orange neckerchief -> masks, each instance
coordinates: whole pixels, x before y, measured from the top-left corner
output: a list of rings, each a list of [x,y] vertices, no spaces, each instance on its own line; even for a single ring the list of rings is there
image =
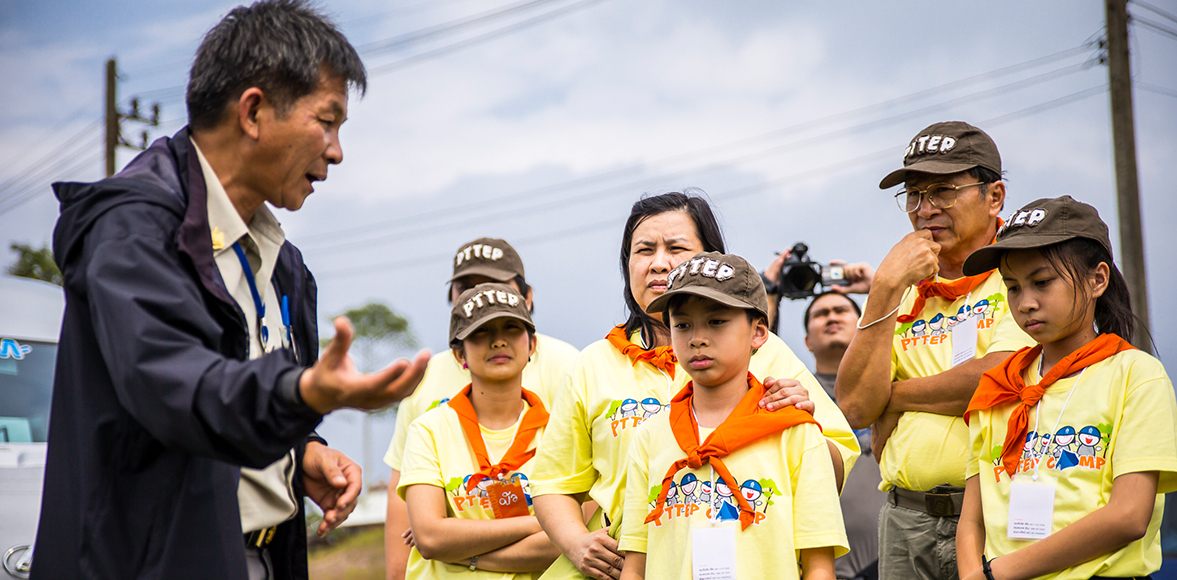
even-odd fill
[[[1038,404],[1046,389],[1056,381],[1121,352],[1136,349],[1120,337],[1111,333],[1105,333],[1068,355],[1052,367],[1037,385],[1026,385],[1023,376],[1025,371],[1041,351],[1041,345],[1022,348],[997,366],[984,373],[964,416],[967,424],[970,412],[988,409],[1007,402],[1020,401],[1008,419],[1007,431],[1002,450],[1002,463],[1007,473],[1012,477],[1018,465],[1028,427],[1028,410]]]
[[[474,452],[479,464],[479,471],[468,478],[466,485],[467,494],[483,479],[490,478],[496,479],[517,469],[529,461],[536,453],[535,449],[527,450],[538,430],[547,424],[549,415],[539,397],[526,389],[522,389],[522,398],[531,406],[524,415],[516,432],[514,440],[498,464],[491,465],[485,443],[482,437],[476,413],[469,399],[472,385],[468,384],[464,389],[448,401],[448,406],[457,413],[463,431]]]
[[[966,296],[992,274],[993,270],[981,274],[961,278],[951,282],[935,282],[931,279],[921,281],[916,287],[917,295],[910,313],[898,316],[897,321],[901,324],[915,321],[921,313],[928,297],[940,297],[945,298],[951,302],[962,296]],[[1000,230],[1004,223],[1003,218],[997,217],[997,229]],[[990,245],[996,240],[996,236],[990,241]]]
[[[676,461],[669,469],[663,479],[656,506],[645,519],[645,524],[654,521],[663,514],[665,501],[676,473],[685,467],[698,470],[704,463],[710,463],[732,490],[740,509],[741,529],[746,529],[754,520],[754,509],[738,490],[739,482],[730,473],[721,458],[740,448],[790,427],[803,423],[818,423],[810,414],[791,407],[772,412],[759,408],[758,403],[765,393],[763,385],[749,371],[748,376],[749,390],[723,422],[700,444],[698,438],[698,424],[692,411],[693,381],[689,383],[672,399],[669,418],[671,427],[679,447],[687,454],[686,458]]]
[[[605,338],[623,354],[631,358],[634,366],[640,361],[644,361],[659,369],[664,370],[673,381],[678,361],[671,346],[656,347],[651,350],[646,350],[631,342],[625,333],[623,324],[612,329]]]

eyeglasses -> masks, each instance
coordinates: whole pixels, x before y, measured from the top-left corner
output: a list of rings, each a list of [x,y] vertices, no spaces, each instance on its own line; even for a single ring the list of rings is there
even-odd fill
[[[948,209],[956,203],[959,189],[985,184],[985,182],[979,182],[961,185],[956,185],[944,182],[932,184],[923,189],[911,187],[899,191],[894,197],[900,209],[908,213],[913,213],[918,211],[922,201],[925,197],[932,206],[939,209]]]

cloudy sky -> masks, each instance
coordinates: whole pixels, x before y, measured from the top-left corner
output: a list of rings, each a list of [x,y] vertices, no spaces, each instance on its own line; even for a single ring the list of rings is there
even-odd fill
[[[913,135],[934,121],[965,120],[983,127],[998,143],[1008,177],[1008,211],[1036,199],[1067,194],[1098,207],[1118,245],[1106,67],[1098,63],[1104,3],[1094,0],[962,3],[928,1],[822,2],[659,0],[409,0],[398,2],[352,1],[321,4],[360,50],[371,75],[366,97],[353,96],[342,138],[346,157],[298,213],[278,212],[290,239],[302,248],[320,283],[320,310],[326,316],[379,299],[407,316],[421,345],[444,348],[448,316],[444,285],[456,247],[481,235],[507,238],[521,251],[537,294],[536,320],[540,330],[583,348],[624,318],[617,261],[622,225],[633,201],[644,194],[701,187],[720,215],[730,250],[765,266],[777,251],[804,239],[815,259],[878,262],[911,225],[877,181],[901,162],[902,149]],[[0,242],[48,242],[58,210],[47,184],[57,179],[92,180],[101,176],[104,61],[118,58],[120,103],[134,96],[162,104],[162,126],[149,128],[151,139],[176,132],[186,122],[182,96],[189,61],[202,36],[235,2],[121,0],[103,3],[51,0],[40,2],[0,2],[0,136]],[[1177,204],[1166,165],[1177,159],[1177,6],[1172,0],[1130,4],[1140,182],[1152,321],[1162,362],[1177,352],[1177,318],[1168,304],[1176,284]],[[783,306],[782,336],[806,362],[798,303]],[[324,429],[348,432],[354,416],[331,421]],[[143,126],[126,122],[123,131],[137,141]],[[119,168],[135,154],[123,149]],[[16,258],[5,250],[0,266]]]

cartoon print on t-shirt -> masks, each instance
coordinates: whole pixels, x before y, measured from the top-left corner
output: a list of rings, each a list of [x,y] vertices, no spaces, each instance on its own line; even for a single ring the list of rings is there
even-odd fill
[[[1080,456],[1094,456],[1104,448],[1097,445],[1102,439],[1102,435],[1098,427],[1089,425],[1082,428],[1079,433],[1077,438],[1079,444],[1076,453]]]
[[[1063,426],[1054,436],[1053,448],[1049,454],[1055,461],[1055,468],[1061,471],[1079,465],[1078,457],[1070,448],[1075,440],[1075,429],[1071,426]]]
[[[969,323],[975,324],[979,330],[991,329],[1004,312],[1005,297],[999,292],[979,300],[970,306],[967,301],[957,308],[955,316],[948,316],[945,312],[927,313],[930,318],[902,324],[897,327],[895,334],[899,339],[899,344],[904,352],[912,348],[943,345],[950,347],[953,328],[962,324]]]
[[[767,516],[767,508],[774,503],[772,498],[779,493],[774,481],[769,478],[745,480],[738,490],[734,490],[719,477],[713,486],[710,480],[701,480],[693,473],[686,473],[676,485],[672,482],[665,501],[665,510],[655,523],[661,526],[665,519],[670,519],[696,516],[718,521],[738,520],[740,512],[738,503],[735,493],[740,493],[748,501],[756,514],[753,524],[760,524]],[[661,483],[656,483],[650,487],[647,501],[650,508],[654,509],[661,490]]]
[[[612,436],[617,438],[624,430],[636,428],[641,423],[666,409],[669,405],[664,405],[655,397],[646,397],[639,403],[636,398],[629,398],[613,400],[604,414],[608,421]]]
[[[483,478],[471,489],[467,491],[469,481],[473,474],[462,477],[453,477],[449,479],[444,488],[455,512],[463,512],[473,509],[483,510],[488,517],[492,517],[493,511],[491,507],[488,488],[494,481],[489,478]],[[528,506],[532,505],[529,480],[526,475],[521,472],[513,472],[503,478],[518,477]]]
[[[928,323],[928,327],[930,331],[930,336],[938,336],[944,333],[944,315],[938,312]]]

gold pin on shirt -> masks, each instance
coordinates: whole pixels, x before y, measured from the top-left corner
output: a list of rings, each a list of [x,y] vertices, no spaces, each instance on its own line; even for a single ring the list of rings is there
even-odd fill
[[[220,250],[225,247],[224,240],[224,234],[218,228],[214,227],[211,232],[212,246],[212,250]]]

